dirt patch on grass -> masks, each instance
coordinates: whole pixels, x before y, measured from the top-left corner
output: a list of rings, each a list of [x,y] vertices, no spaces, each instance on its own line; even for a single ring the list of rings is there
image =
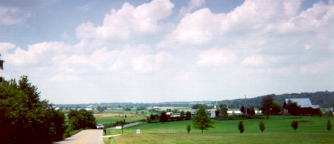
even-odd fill
[[[132,117],[141,116],[141,114],[114,114],[110,113],[108,114],[94,114],[94,117],[113,117],[122,116],[126,115],[128,117]]]

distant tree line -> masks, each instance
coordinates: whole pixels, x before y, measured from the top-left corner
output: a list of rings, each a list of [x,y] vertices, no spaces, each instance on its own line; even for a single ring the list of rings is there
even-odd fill
[[[97,109],[97,111],[101,113],[102,112],[106,111],[107,109],[107,107],[102,106],[98,106]]]
[[[266,95],[260,96],[252,98],[228,100],[216,101],[199,101],[193,102],[195,101],[187,102],[173,102],[151,103],[129,103],[131,102],[125,103],[104,103],[96,104],[98,103],[78,104],[54,104],[58,107],[71,108],[84,108],[91,105],[99,105],[104,107],[119,108],[132,108],[137,107],[144,108],[156,106],[161,107],[169,107],[167,106],[176,107],[188,107],[196,109],[200,108],[198,104],[202,104],[207,109],[212,109],[215,103],[221,103],[226,104],[229,109],[239,109],[243,106],[249,107],[254,106],[255,110],[261,108],[262,104],[262,98],[268,96]],[[311,102],[315,105],[319,105],[323,108],[334,107],[334,92],[324,91],[323,92],[305,93],[300,93],[282,94],[280,95],[270,94],[272,97],[273,95],[274,103],[278,106],[282,107],[283,105],[284,99],[293,98],[310,98]]]
[[[308,93],[305,92],[301,93],[281,94],[281,95],[270,94],[273,98],[276,105],[282,106],[285,99],[294,98],[310,98],[312,104],[316,105],[320,105],[320,107],[325,108],[334,107],[334,92],[324,91],[320,92]],[[222,103],[226,104],[229,108],[239,109],[244,105],[248,107],[253,106],[256,108],[260,108],[262,105],[262,98],[268,96],[266,95],[262,96],[260,96],[252,98],[241,99],[227,100],[218,101],[218,103]]]

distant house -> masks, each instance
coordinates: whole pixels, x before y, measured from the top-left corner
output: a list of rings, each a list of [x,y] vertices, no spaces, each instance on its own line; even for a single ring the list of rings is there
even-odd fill
[[[160,108],[155,106],[150,108],[149,109],[149,110],[158,111],[159,109]]]
[[[207,110],[208,116],[211,118],[216,118],[216,114],[215,110]],[[194,118],[196,113],[198,109],[191,109],[191,118]]]
[[[292,103],[297,103],[298,109],[298,114],[303,114],[301,115],[310,114],[318,114],[319,110],[320,110],[320,106],[318,105],[312,105],[312,104],[309,98],[292,98],[290,99],[285,99],[284,102],[283,106],[284,110],[284,114],[290,114],[290,113],[287,106],[288,106],[289,101],[294,102]]]
[[[85,110],[90,111],[94,110],[93,109],[92,105],[91,105],[86,108],[85,109]]]
[[[172,116],[173,114],[173,112],[167,112],[166,115]]]
[[[216,118],[216,110],[210,110],[210,118]]]
[[[191,111],[191,118],[194,118],[195,117],[195,113],[196,113],[198,109],[191,109],[190,113]]]

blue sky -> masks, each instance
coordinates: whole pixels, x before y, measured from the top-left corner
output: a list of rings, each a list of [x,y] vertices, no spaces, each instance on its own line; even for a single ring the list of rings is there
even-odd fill
[[[18,79],[22,75],[28,75],[29,80],[38,87],[42,98],[54,103],[141,102],[187,101],[204,100],[220,100],[259,96],[269,94],[293,93],[323,91],[334,91],[334,7],[333,0],[326,1],[310,0],[248,0],[244,1],[236,0],[231,1],[225,0],[192,0],[186,1],[172,0],[100,1],[44,1],[40,0],[24,1],[15,1],[0,0],[0,47],[1,59],[5,60],[4,70],[0,71],[0,75],[7,79],[14,78]]]

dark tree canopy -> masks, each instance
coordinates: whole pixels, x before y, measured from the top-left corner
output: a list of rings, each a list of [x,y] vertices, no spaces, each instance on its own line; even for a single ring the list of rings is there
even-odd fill
[[[191,129],[191,125],[189,123],[186,128],[187,132],[190,133]]]
[[[161,114],[160,118],[160,122],[164,122],[163,123],[168,121],[168,119],[167,115],[165,111],[162,111]]]
[[[5,81],[0,82],[0,126],[1,130],[6,130],[6,132],[1,134],[0,143],[50,143],[61,140],[66,129],[65,120],[65,115],[59,110],[55,110],[52,104],[45,100],[41,101],[39,97],[40,92],[37,92],[37,87],[28,82],[27,76],[22,76],[19,81],[18,85],[15,80]]]
[[[293,115],[297,115],[298,113],[299,108],[296,102],[292,102],[291,100],[288,100],[288,103],[286,107],[288,109],[289,113]]]
[[[212,123],[210,118],[209,118],[207,113],[204,107],[202,105],[197,111],[193,120],[193,128],[198,129],[200,129],[202,132],[203,134],[203,130],[208,130],[208,128],[213,128],[213,121]]]
[[[3,66],[4,60],[1,60],[1,57],[0,59],[0,69],[3,70]],[[1,53],[0,55],[1,56]]]
[[[273,99],[274,95],[268,95],[262,98],[262,105],[260,109],[261,109],[263,114],[267,116],[267,118],[268,120],[270,113],[271,115],[270,111],[271,111],[274,99],[274,97]]]
[[[295,130],[295,132],[298,127],[298,121],[292,121],[291,125],[294,130]]]
[[[262,133],[263,133],[264,129],[265,131],[265,126],[263,122],[261,121],[260,120],[259,126]]]
[[[327,122],[327,129],[330,133],[330,131],[332,127],[331,121],[329,119]]]
[[[83,128],[96,128],[96,122],[95,118],[92,113],[93,112],[88,111],[84,109],[79,109],[81,110],[70,110],[70,111],[67,116],[69,120],[69,126],[74,130],[80,129]]]
[[[219,104],[219,113],[222,118],[228,118],[228,112],[227,114],[228,109],[226,104]]]
[[[243,114],[254,115],[255,115],[255,110],[254,106],[248,107],[242,106],[240,109],[240,110]]]
[[[191,113],[192,112],[188,111],[186,113],[186,119],[189,120],[191,119]]]
[[[182,120],[185,116],[185,112],[183,111],[181,111],[180,116],[180,117]]]
[[[238,129],[240,133],[243,133],[245,129],[244,126],[244,125],[242,121],[240,121],[238,125]]]
[[[0,59],[0,69],[3,70],[3,65],[4,61]]]
[[[192,106],[192,109],[199,109],[201,106],[205,107],[205,105],[200,104],[196,104]]]

